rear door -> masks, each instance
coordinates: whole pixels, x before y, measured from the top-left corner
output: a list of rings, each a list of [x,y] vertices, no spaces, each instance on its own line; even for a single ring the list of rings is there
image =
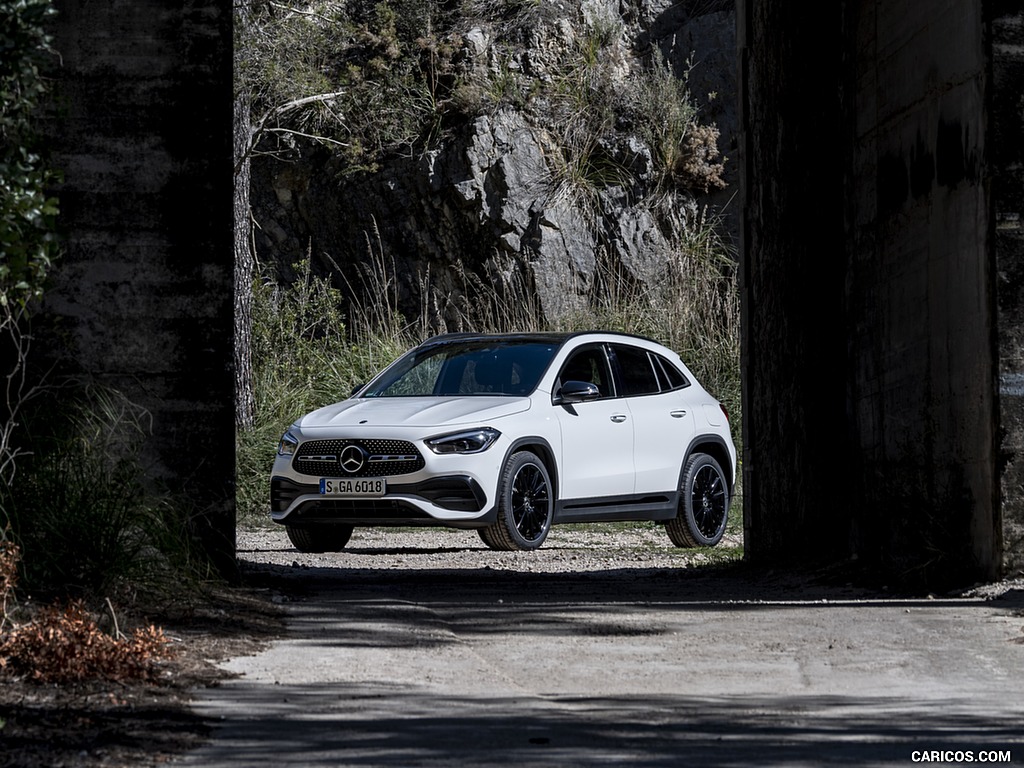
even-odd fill
[[[695,434],[694,406],[688,399],[689,383],[681,372],[666,359],[643,348],[627,344],[613,344],[610,349],[633,426],[634,440],[635,494],[671,492],[677,490],[684,454]]]

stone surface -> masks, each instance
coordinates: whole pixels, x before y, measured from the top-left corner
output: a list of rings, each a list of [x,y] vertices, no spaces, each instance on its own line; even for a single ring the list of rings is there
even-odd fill
[[[683,229],[696,219],[698,205],[689,194],[680,193],[672,206],[653,207],[643,198],[648,190],[603,186],[597,204],[591,191],[579,191],[560,164],[562,150],[551,136],[553,115],[545,115],[542,107],[504,106],[472,120],[454,135],[418,158],[393,157],[374,174],[344,173],[343,163],[315,150],[287,163],[267,158],[253,162],[253,195],[257,248],[262,258],[285,268],[309,254],[322,271],[341,270],[351,282],[375,252],[395,261],[402,309],[410,316],[419,313],[432,286],[454,304],[467,287],[460,285],[462,271],[486,280],[502,274],[535,293],[537,312],[552,321],[581,308],[593,286],[601,263],[607,270],[620,269],[641,282],[660,279],[669,253],[678,249]],[[680,76],[693,58],[694,85],[700,89],[701,122],[717,121],[725,143],[735,141],[735,79],[721,63],[733,56],[735,20],[728,3],[716,5],[712,13],[657,22],[664,10],[603,1],[584,4],[579,18],[570,6],[544,5],[522,36],[522,48],[513,59],[517,70],[541,82],[549,81],[558,56],[593,25],[619,29],[619,37],[608,46],[605,74],[611,87],[624,88],[629,74],[644,65],[636,52],[656,43],[669,66]],[[628,130],[603,149],[624,165],[642,186],[651,184],[652,149]],[[462,38],[466,73],[491,72],[495,50],[495,31],[483,23],[471,26]],[[722,206],[735,193],[734,189],[701,200],[700,205]],[[736,173],[727,163],[727,180],[735,181]]]

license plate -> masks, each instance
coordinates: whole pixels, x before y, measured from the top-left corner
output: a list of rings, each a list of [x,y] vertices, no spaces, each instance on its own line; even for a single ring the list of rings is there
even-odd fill
[[[337,497],[355,497],[360,498],[385,496],[386,490],[386,482],[384,478],[320,478],[319,491],[321,495]]]

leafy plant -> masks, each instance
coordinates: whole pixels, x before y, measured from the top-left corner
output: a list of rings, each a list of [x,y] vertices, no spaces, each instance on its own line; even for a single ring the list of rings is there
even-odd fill
[[[46,192],[54,178],[38,153],[34,119],[42,99],[47,91],[47,83],[39,68],[46,57],[53,54],[52,39],[46,31],[46,20],[55,12],[49,0],[19,0],[7,4],[0,18],[0,305],[6,309],[12,304],[22,304],[40,295],[44,280],[56,253],[54,230],[57,202]]]
[[[155,591],[165,598],[184,593],[191,563],[187,521],[180,510],[147,487],[139,457],[149,432],[149,413],[116,392],[93,388],[76,397],[60,392],[70,403],[48,401],[45,414],[34,417],[34,451],[14,485],[0,487],[0,521],[10,525],[10,537],[21,547],[23,585],[37,594],[106,594],[131,591]]]
[[[311,3],[262,5],[250,7],[244,34],[235,39],[236,88],[247,92],[258,140],[256,153],[288,154],[305,143],[325,143],[345,158],[343,173],[374,169],[381,156],[396,152],[407,154],[437,139],[456,79],[451,70],[451,48],[444,36],[449,16],[441,5],[425,0],[383,0],[374,4],[350,5],[329,0],[317,0]]]
[[[19,0],[7,3],[0,17],[0,373],[3,379],[0,412],[0,484],[8,486],[14,482],[18,460],[25,450],[19,434],[21,411],[36,391],[27,379],[27,363],[31,347],[30,316],[34,304],[42,295],[44,284],[58,250],[55,229],[58,202],[47,191],[55,179],[40,155],[34,121],[48,87],[40,68],[47,57],[53,55],[52,41],[46,30],[46,21],[54,12],[50,0]]]
[[[717,142],[719,135],[717,126],[700,123],[699,111],[689,92],[688,79],[689,70],[680,78],[675,75],[655,49],[645,76],[637,81],[636,87],[622,109],[628,113],[656,158],[659,177],[657,186],[663,189],[675,186],[694,191],[708,192],[710,188],[724,188],[724,164],[718,161],[719,153]]]

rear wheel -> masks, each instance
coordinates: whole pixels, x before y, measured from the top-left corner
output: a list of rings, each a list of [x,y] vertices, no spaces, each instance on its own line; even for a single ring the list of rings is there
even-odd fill
[[[725,531],[730,501],[729,489],[722,468],[714,458],[706,454],[696,453],[689,458],[683,471],[678,512],[676,518],[665,522],[666,531],[674,545],[687,548],[716,545],[721,539]]]
[[[349,541],[353,531],[353,525],[341,525],[321,524],[299,527],[290,525],[286,526],[288,537],[295,548],[304,553],[313,553],[336,552],[341,551]]]
[[[549,531],[553,517],[554,499],[549,473],[543,462],[531,451],[522,451],[512,455],[505,466],[499,486],[498,509],[498,518],[495,523],[479,531],[479,535],[486,545],[493,549],[507,551],[524,551],[536,549],[543,543]]]

